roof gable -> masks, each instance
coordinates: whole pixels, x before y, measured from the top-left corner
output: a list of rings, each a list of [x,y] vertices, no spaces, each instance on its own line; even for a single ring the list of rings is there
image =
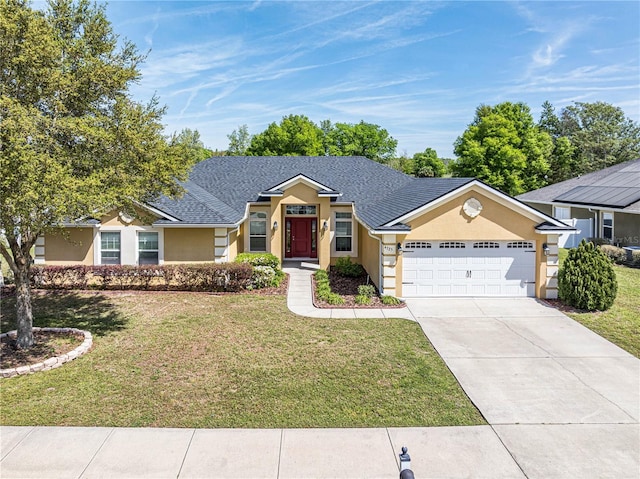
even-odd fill
[[[434,209],[474,189],[478,189],[485,195],[534,221],[548,224],[562,230],[572,229],[560,221],[535,209],[508,195],[476,179],[466,179],[467,181],[446,193],[435,198],[416,209],[410,211],[384,225],[390,227],[398,223],[404,223],[409,222],[425,213]]]
[[[260,193],[260,196],[282,196],[285,190],[300,183],[304,184],[316,190],[319,196],[330,197],[337,197],[342,196],[342,193],[313,179],[303,174],[299,174],[279,184],[272,187],[265,191]]]

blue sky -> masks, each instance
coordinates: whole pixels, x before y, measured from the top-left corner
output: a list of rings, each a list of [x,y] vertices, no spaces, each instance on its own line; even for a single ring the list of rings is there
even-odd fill
[[[411,155],[428,147],[435,148],[441,157],[453,157],[453,143],[472,120],[477,105],[508,101],[528,103],[537,121],[542,103],[548,99],[558,110],[576,101],[605,101],[621,107],[632,120],[640,121],[640,2],[579,2],[549,1],[525,2],[422,2],[400,1],[383,2],[259,1],[253,2],[111,1],[106,10],[116,33],[136,43],[140,51],[149,51],[141,82],[131,90],[138,101],[147,101],[155,93],[168,108],[165,120],[168,133],[186,128],[197,129],[208,148],[225,149],[228,143],[227,135],[244,123],[254,135],[288,114],[304,114],[317,123],[323,120],[352,123],[362,120],[382,126],[398,141],[398,153]]]

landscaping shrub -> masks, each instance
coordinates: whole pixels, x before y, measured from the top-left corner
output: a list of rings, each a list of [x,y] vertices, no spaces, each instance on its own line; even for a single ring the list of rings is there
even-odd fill
[[[358,286],[358,295],[363,296],[370,298],[371,298],[376,295],[376,291],[375,286],[374,286],[370,284],[366,285],[362,285]]]
[[[336,270],[340,275],[350,277],[359,277],[364,275],[365,271],[361,264],[352,262],[350,256],[338,258],[335,265]]]
[[[278,259],[275,255],[268,253],[241,253],[235,258],[235,263],[246,264],[252,265],[253,273],[249,287],[251,289],[259,289],[267,287],[278,287],[286,275],[280,268],[280,263]]]
[[[632,252],[632,259],[630,263],[627,263],[627,265],[636,268],[640,268],[640,250],[635,250],[633,251]]]
[[[328,304],[333,305],[340,305],[344,304],[345,300],[339,295],[335,293],[329,293],[324,299]]]
[[[86,288],[88,280],[88,273],[91,268],[83,265],[57,266],[44,266],[34,265],[31,269],[31,281],[33,286],[37,288],[64,289],[82,289]]]
[[[367,295],[361,294],[359,294],[355,296],[355,300],[356,304],[361,305],[367,305],[371,304],[372,300],[372,297]]]
[[[627,255],[626,251],[622,248],[607,244],[604,244],[599,247],[601,251],[603,251],[614,263],[619,264],[624,264],[627,260]]]
[[[143,265],[139,266],[115,265],[84,266],[80,265],[68,266],[33,266],[31,278],[33,287],[51,289],[84,289],[89,286],[101,289],[154,289],[167,289],[187,291],[205,291],[230,292],[245,289],[250,285],[253,269],[250,265],[230,263],[222,264],[210,263],[206,264],[174,265]]]
[[[380,299],[384,305],[398,305],[402,302],[399,299],[393,296],[387,295],[382,295]]]
[[[327,271],[323,270],[318,270],[314,275],[316,283],[316,287],[315,291],[317,299],[324,301],[332,305],[339,305],[344,304],[344,300],[341,296],[337,294],[332,292],[329,281],[329,277]]]
[[[559,271],[558,278],[559,297],[568,304],[577,308],[590,311],[599,310],[604,311],[612,305],[617,293],[617,282],[612,263],[605,253],[594,245],[583,240],[577,248],[570,250]]]
[[[270,253],[239,253],[236,257],[234,261],[237,263],[247,263],[253,266],[266,266],[271,267],[275,271],[280,270],[280,262],[278,258],[274,255]]]

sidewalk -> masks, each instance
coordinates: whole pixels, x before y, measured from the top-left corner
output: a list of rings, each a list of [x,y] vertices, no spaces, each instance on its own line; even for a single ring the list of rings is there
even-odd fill
[[[412,459],[412,468],[417,478],[470,477],[525,478],[518,466],[489,426],[469,427],[344,429],[165,429],[131,428],[0,427],[2,456],[0,475],[3,479],[24,478],[127,478],[274,478],[397,478],[399,473],[398,455],[403,445],[407,445]]]

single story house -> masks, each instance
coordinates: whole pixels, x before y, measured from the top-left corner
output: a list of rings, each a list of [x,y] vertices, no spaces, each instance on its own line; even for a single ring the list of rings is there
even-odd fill
[[[381,293],[403,298],[437,296],[523,296],[555,298],[557,294],[558,235],[571,228],[556,219],[473,178],[414,178],[363,157],[213,157],[196,165],[184,185],[186,193],[176,201],[165,197],[140,207],[152,219],[142,222],[127,212],[116,209],[96,218],[68,226],[68,235],[50,235],[40,238],[36,250],[36,262],[55,265],[80,263],[89,265],[112,264],[166,264],[233,261],[240,252],[270,252],[282,260],[317,262],[321,268],[326,268],[340,257],[348,256],[362,264]]]
[[[574,227],[575,231],[562,234],[559,240],[560,247],[576,247],[583,238],[599,238],[618,246],[640,247],[640,159],[620,163],[610,167],[519,195],[517,198],[525,203]]]

